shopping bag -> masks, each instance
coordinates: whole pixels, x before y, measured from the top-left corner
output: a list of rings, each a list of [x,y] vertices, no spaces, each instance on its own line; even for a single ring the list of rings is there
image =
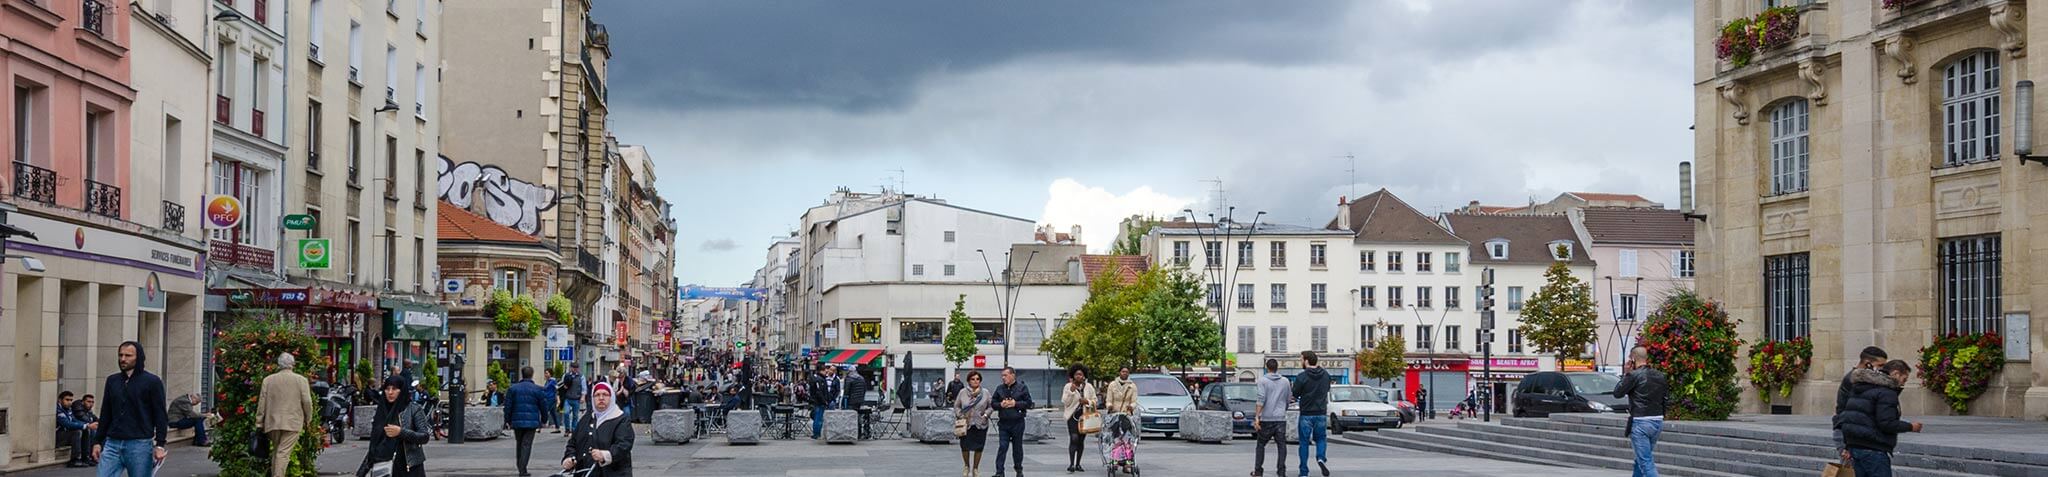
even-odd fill
[[[959,418],[954,421],[953,430],[954,437],[963,437],[968,434],[968,430],[969,426],[967,418]]]
[[[1081,415],[1078,426],[1080,433],[1084,435],[1091,435],[1101,432],[1103,424],[1103,420],[1101,414],[1093,410],[1089,410]]]
[[[1830,462],[1824,465],[1822,477],[1854,477],[1855,473],[1853,467],[1839,463]]]

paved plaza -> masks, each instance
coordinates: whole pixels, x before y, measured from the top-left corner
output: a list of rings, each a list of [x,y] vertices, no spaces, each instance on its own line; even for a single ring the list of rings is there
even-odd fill
[[[903,439],[831,445],[805,440],[783,441],[772,440],[750,446],[728,446],[720,436],[683,445],[648,444],[646,428],[642,426],[634,453],[637,476],[731,476],[844,477],[893,476],[959,476],[959,456],[956,445],[923,444]],[[1419,452],[1344,444],[1333,438],[1329,451],[1332,476],[1544,476],[1569,475],[1593,477],[1626,476],[1627,472],[1539,466]],[[1147,436],[1139,451],[1139,461],[1147,476],[1244,476],[1250,472],[1253,444],[1249,439],[1222,444],[1196,444]],[[508,438],[453,445],[438,442],[428,445],[428,475],[452,477],[515,475],[512,441]],[[1027,446],[1026,473],[1035,476],[1066,475],[1063,436],[1041,443]],[[218,470],[204,458],[204,449],[174,443],[171,463],[166,465],[164,477],[213,476]],[[324,475],[351,475],[366,450],[363,441],[354,441],[326,450],[319,466]],[[552,472],[564,445],[563,435],[543,433],[535,441],[535,456],[529,471],[540,477]],[[94,470],[48,467],[19,474],[26,477],[91,476]],[[1091,445],[1084,461],[1092,472],[1073,475],[1102,475],[1096,447]],[[983,476],[993,472],[994,446],[992,441],[983,463]]]

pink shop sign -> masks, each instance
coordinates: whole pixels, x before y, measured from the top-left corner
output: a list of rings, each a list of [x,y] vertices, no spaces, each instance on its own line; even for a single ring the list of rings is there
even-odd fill
[[[1536,369],[1539,365],[1539,360],[1535,358],[1493,358],[1491,361],[1491,367],[1497,369]],[[1474,369],[1479,369],[1486,365],[1487,361],[1482,359],[1470,359],[1470,367]]]

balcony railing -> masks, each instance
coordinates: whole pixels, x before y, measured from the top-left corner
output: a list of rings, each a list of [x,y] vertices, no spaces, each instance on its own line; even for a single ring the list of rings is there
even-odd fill
[[[577,255],[578,264],[583,270],[594,275],[600,273],[603,269],[603,262],[596,255],[592,254],[586,249],[579,247],[577,251]]]
[[[252,108],[251,115],[252,120],[250,130],[251,133],[259,137],[265,137],[266,123],[264,111]]]
[[[182,205],[168,201],[163,201],[163,207],[162,228],[166,230],[182,233],[185,229],[185,209]]]
[[[266,269],[271,268],[274,264],[275,252],[271,250],[222,240],[211,240],[209,243],[208,262],[226,265],[237,265],[251,268]]]
[[[121,188],[112,185],[86,179],[86,209],[89,213],[117,219],[121,218]]]
[[[232,112],[232,99],[226,95],[217,95],[216,100],[216,122],[220,124],[227,125],[231,124]]]
[[[14,189],[14,196],[45,204],[54,204],[56,194],[57,176],[53,171],[22,162],[15,162],[13,183]]]
[[[99,0],[82,0],[81,23],[82,28],[102,36],[106,36],[106,19],[110,13],[106,4]]]

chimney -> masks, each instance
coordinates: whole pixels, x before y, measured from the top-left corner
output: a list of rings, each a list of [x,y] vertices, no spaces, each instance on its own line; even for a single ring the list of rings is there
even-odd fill
[[[1680,186],[1680,209],[1683,214],[1692,214],[1694,211],[1694,199],[1692,162],[1688,161],[1682,161],[1679,166]]]
[[[1351,230],[1350,215],[1348,197],[1341,195],[1337,205],[1338,209],[1336,218],[1337,228],[1343,230]]]
[[[1080,225],[1076,224],[1071,227],[1070,243],[1075,243],[1077,244],[1082,243],[1082,229]]]
[[[1069,259],[1067,266],[1068,283],[1088,283],[1083,271],[1083,266],[1080,257]]]

